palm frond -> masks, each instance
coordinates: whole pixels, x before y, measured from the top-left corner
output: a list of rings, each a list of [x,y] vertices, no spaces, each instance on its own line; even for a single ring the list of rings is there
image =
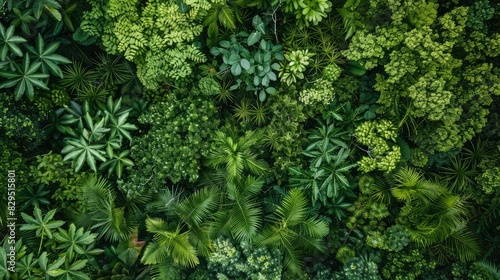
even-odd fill
[[[299,249],[293,246],[291,245],[293,244],[287,244],[290,246],[285,246],[283,247],[284,255],[284,267],[286,267],[293,274],[299,275],[302,271],[303,262],[302,261],[302,256]]]
[[[196,226],[194,226],[189,229],[189,239],[191,243],[195,246],[200,255],[207,257],[211,254],[212,250],[213,250],[210,237],[209,234],[209,227],[207,226],[202,227]]]
[[[464,226],[460,229],[454,232],[443,242],[443,246],[447,247],[452,252],[454,256],[458,256],[460,260],[465,262],[474,260],[478,256],[481,251],[478,241],[476,237],[468,228]]]
[[[83,181],[82,189],[83,195],[83,203],[85,208],[88,209],[87,213],[90,218],[88,224],[91,225],[90,229],[96,229],[98,233],[98,238],[103,238],[110,241],[116,242],[122,239],[127,239],[132,230],[135,225],[133,220],[127,220],[125,216],[125,211],[124,207],[118,207],[115,203],[116,196],[110,185],[105,179],[94,176],[90,176]]]
[[[237,185],[239,185],[240,193],[243,195],[255,195],[259,193],[262,188],[264,184],[264,182],[261,177],[257,178],[253,176],[250,175],[246,177],[245,181],[242,182]]]
[[[258,129],[260,130],[252,131],[247,131],[244,136],[239,139],[237,143],[241,150],[245,150],[250,149],[254,146],[260,144],[264,141],[265,130],[263,129]]]
[[[156,200],[146,204],[146,208],[148,211],[152,211],[163,214],[167,216],[171,216],[176,215],[175,211],[175,207],[179,204],[182,194],[182,190],[173,188],[174,189],[165,189],[158,193]]]
[[[154,233],[158,233],[162,231],[167,231],[168,229],[168,225],[165,221],[160,218],[148,218],[146,221],[146,228],[148,232]]]
[[[479,262],[475,262],[474,265],[481,268],[485,271],[490,274],[493,279],[500,279],[500,269],[494,264],[490,262],[484,261],[477,261]]]
[[[411,168],[402,168],[394,175],[395,183],[395,187],[391,188],[391,192],[396,199],[404,201],[408,203],[416,198],[421,199],[426,202],[431,202],[435,200],[439,195],[445,191],[443,187],[438,184],[425,179],[424,179],[422,174],[415,169]]]
[[[261,224],[261,210],[258,203],[254,201],[248,196],[240,195],[235,198],[234,202],[230,211],[231,215],[230,222],[231,231],[233,234],[235,239],[239,241],[251,241],[254,236],[256,235],[257,231]]]
[[[278,207],[276,208],[275,217],[268,220],[271,224],[262,230],[261,234],[258,235],[256,242],[259,246],[270,245],[279,247],[284,256],[284,266],[296,276],[300,275],[302,264],[302,255],[305,250],[310,253],[324,251],[324,247],[321,243],[323,237],[327,235],[329,231],[327,224],[323,221],[319,220],[315,217],[307,217],[307,200],[301,190],[297,189],[291,189],[285,196]]]
[[[385,181],[379,178],[376,178],[370,189],[371,191],[370,196],[375,200],[385,204],[390,205],[392,201],[391,190],[391,188],[389,184]]]
[[[247,131],[245,135],[236,140],[234,135],[228,135],[222,131],[216,131],[214,139],[215,141],[215,148],[207,155],[207,164],[212,167],[218,168],[225,167],[225,170],[228,180],[241,179],[245,168],[255,175],[260,175],[265,173],[270,166],[263,159],[258,159],[256,154],[251,150],[263,141],[264,130],[259,130],[257,131]]]
[[[325,222],[316,218],[317,217],[311,217],[303,221],[298,224],[299,232],[306,235],[310,236],[314,238],[320,238],[327,235],[329,232],[328,224]]]
[[[281,205],[276,210],[282,221],[285,227],[289,226],[293,226],[298,224],[303,221],[307,214],[307,200],[302,191],[298,189],[292,189],[284,198]]]
[[[165,246],[159,245],[161,244],[154,242],[152,242],[148,244],[144,250],[143,257],[142,255],[141,262],[146,265],[157,264],[158,264],[168,259],[169,257],[168,248]]]
[[[278,227],[280,226],[273,225],[262,230],[256,240],[256,243],[261,246],[269,245],[276,246],[277,244],[280,245],[282,237],[282,236],[281,232],[286,230],[283,228]]]
[[[187,267],[193,267],[199,264],[199,260],[197,256],[197,251],[195,247],[190,243],[189,238],[189,232],[179,233],[179,230],[177,230],[176,233],[171,240],[171,248],[172,248],[170,253],[174,261],[175,262]]]
[[[256,155],[248,150],[247,150],[243,152],[243,167],[248,169],[252,174],[259,175],[265,174],[269,167],[268,163],[265,160],[261,159],[257,159],[257,155]]]
[[[300,249],[301,249],[310,254],[313,254],[319,252],[325,253],[325,248],[323,244],[322,243],[322,239],[320,238],[316,238],[311,236],[305,235],[298,235],[296,238],[296,243],[300,245]]]
[[[174,231],[168,231],[168,225],[161,219],[157,218],[153,219],[149,217],[146,221],[146,226],[148,231],[154,233],[154,242],[149,243],[146,247],[144,254],[141,260],[144,264],[157,264],[165,260],[170,256],[173,260],[173,261],[187,267],[193,267],[199,263],[196,248],[189,242],[189,231],[181,233],[179,227]]]
[[[213,221],[209,223],[208,232],[209,236],[213,239],[217,238],[219,236],[224,235],[228,235],[230,232],[230,216],[228,212],[226,211],[219,211],[213,214],[214,219]]]
[[[423,176],[421,172],[420,173],[417,169],[411,168],[401,168],[394,176],[398,185],[406,187],[412,187],[416,186],[418,182],[422,179]]]
[[[189,225],[200,225],[217,207],[219,200],[219,196],[217,191],[213,188],[205,188],[195,192],[177,206],[176,209],[177,213],[181,219]]]
[[[150,274],[153,280],[154,279],[173,280],[177,280],[181,279],[181,273],[182,267],[174,262],[172,258],[168,258],[163,261],[159,263],[152,266],[151,269]]]

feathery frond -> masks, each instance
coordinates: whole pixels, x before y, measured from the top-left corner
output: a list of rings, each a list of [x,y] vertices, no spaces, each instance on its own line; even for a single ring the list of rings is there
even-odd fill
[[[196,248],[189,242],[189,232],[185,232],[181,233],[179,227],[174,231],[169,231],[168,226],[164,221],[158,218],[153,219],[149,218],[146,221],[146,226],[148,231],[155,234],[154,237],[155,242],[148,243],[141,261],[145,264],[157,264],[164,261],[170,256],[176,264],[177,263],[187,267],[193,267],[199,263]]]
[[[296,275],[300,274],[302,265],[302,258],[304,252],[312,253],[324,251],[324,247],[322,243],[322,238],[328,234],[329,230],[326,223],[314,217],[308,217],[308,209],[307,200],[301,189],[292,189],[286,194],[281,203],[277,208],[275,213],[275,217],[269,219],[270,225],[264,228],[256,240],[258,245],[265,245],[278,246],[284,255],[284,266],[291,272]]]
[[[219,200],[219,196],[217,191],[213,188],[205,188],[195,192],[186,199],[179,204],[176,208],[177,213],[181,219],[189,225],[199,225],[212,213],[216,210]]]
[[[256,154],[252,150],[263,141],[264,132],[262,129],[258,131],[249,131],[242,137],[236,140],[231,136],[226,135],[226,133],[222,131],[217,131],[215,134],[215,141],[216,147],[212,150],[208,156],[208,165],[217,168],[225,166],[225,171],[229,180],[237,179],[241,179],[245,168],[255,175],[261,175],[265,173],[269,166],[264,160],[258,159]]]
[[[122,239],[125,241],[135,225],[133,220],[127,220],[125,216],[125,208],[116,205],[117,197],[108,182],[104,179],[92,176],[84,180],[82,187],[84,205],[89,218],[88,224],[90,224],[92,229],[96,229],[98,233],[98,238],[103,238],[112,242],[116,242]]]

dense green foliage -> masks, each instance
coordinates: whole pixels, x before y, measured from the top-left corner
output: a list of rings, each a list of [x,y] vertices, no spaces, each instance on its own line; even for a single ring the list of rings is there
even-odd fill
[[[0,0],[0,279],[204,279],[276,280],[281,279],[499,279],[500,253],[500,2],[492,0],[119,0]]]

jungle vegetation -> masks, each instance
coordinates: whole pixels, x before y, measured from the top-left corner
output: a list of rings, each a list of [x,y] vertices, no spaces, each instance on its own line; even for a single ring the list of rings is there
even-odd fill
[[[0,279],[216,279],[223,280],[338,279],[353,280],[386,279],[500,279],[500,2],[489,0],[0,0]],[[9,270],[7,262],[10,251],[7,202],[8,170],[15,170],[16,270]]]

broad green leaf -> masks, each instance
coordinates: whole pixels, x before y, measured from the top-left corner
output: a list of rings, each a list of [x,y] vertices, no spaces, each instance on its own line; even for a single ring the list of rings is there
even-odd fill
[[[23,55],[22,50],[16,45],[19,44],[27,42],[25,39],[19,36],[14,36],[14,25],[9,26],[6,30],[2,23],[0,23],[0,61],[7,61],[7,55],[9,50],[17,56],[22,57]]]
[[[247,45],[250,46],[254,45],[256,43],[260,40],[262,33],[258,31],[253,31],[249,36],[247,40]]]
[[[250,69],[250,65],[251,66],[249,61],[248,60],[243,58],[244,59],[241,59],[240,63],[242,68],[246,70]]]

